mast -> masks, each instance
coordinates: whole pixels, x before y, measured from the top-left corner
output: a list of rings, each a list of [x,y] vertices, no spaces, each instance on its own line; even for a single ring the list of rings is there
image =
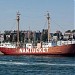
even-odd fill
[[[28,36],[28,43],[30,43],[30,27],[29,25]]]
[[[49,13],[47,13],[47,17],[48,23],[48,43],[50,40],[50,23],[49,19],[50,19]]]
[[[19,40],[19,26],[20,14],[21,13],[17,12],[17,20],[16,18],[17,22],[17,25],[18,23],[17,28],[17,46],[18,48],[20,43]]]

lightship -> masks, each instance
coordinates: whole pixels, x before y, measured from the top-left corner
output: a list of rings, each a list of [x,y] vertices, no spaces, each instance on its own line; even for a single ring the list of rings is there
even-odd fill
[[[22,47],[20,47],[19,36],[19,25],[20,15],[18,11],[17,16],[17,20],[18,24],[17,29],[17,46],[16,44],[6,43],[1,43],[0,46],[0,51],[6,55],[75,55],[75,42],[73,41],[69,41],[69,44],[64,44],[66,43],[62,44],[63,41],[62,40],[60,45],[57,45],[58,41],[55,42],[55,41],[50,40],[50,23],[49,19],[50,19],[49,13],[47,14],[48,26],[48,42],[44,43],[37,43],[37,44],[36,48],[35,45],[34,47],[32,43],[26,43],[24,48],[24,46]]]

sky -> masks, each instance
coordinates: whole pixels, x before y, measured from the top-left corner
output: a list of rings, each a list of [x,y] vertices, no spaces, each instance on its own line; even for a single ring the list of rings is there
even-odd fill
[[[46,29],[47,27],[47,14],[49,11],[50,15],[50,32],[54,32],[58,30],[61,30],[59,31],[63,32],[67,30],[71,30],[75,29],[75,19],[74,21],[75,15],[74,16],[75,8],[75,0],[0,0],[0,31],[2,32],[6,30],[16,30],[17,28],[17,26],[16,15],[19,10],[20,15],[21,13],[20,18],[20,30],[27,30],[38,31],[42,31],[42,29]]]

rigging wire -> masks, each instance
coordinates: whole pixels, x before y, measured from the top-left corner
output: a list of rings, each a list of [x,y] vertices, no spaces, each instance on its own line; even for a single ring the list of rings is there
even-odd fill
[[[54,21],[52,22],[56,24],[54,25],[58,25],[61,29],[62,30],[64,30],[65,31],[63,27],[59,24],[55,22],[56,21],[50,18],[52,20],[50,21]]]
[[[44,30],[46,27],[45,27],[47,23],[47,21],[46,19],[44,26]]]

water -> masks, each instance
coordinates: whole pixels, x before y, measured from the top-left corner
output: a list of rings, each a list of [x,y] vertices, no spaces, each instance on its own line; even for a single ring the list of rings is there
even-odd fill
[[[75,57],[64,57],[56,56],[58,57],[54,56],[56,57],[52,56],[31,56],[33,55],[27,56],[10,56],[0,55],[0,75],[75,75]]]

